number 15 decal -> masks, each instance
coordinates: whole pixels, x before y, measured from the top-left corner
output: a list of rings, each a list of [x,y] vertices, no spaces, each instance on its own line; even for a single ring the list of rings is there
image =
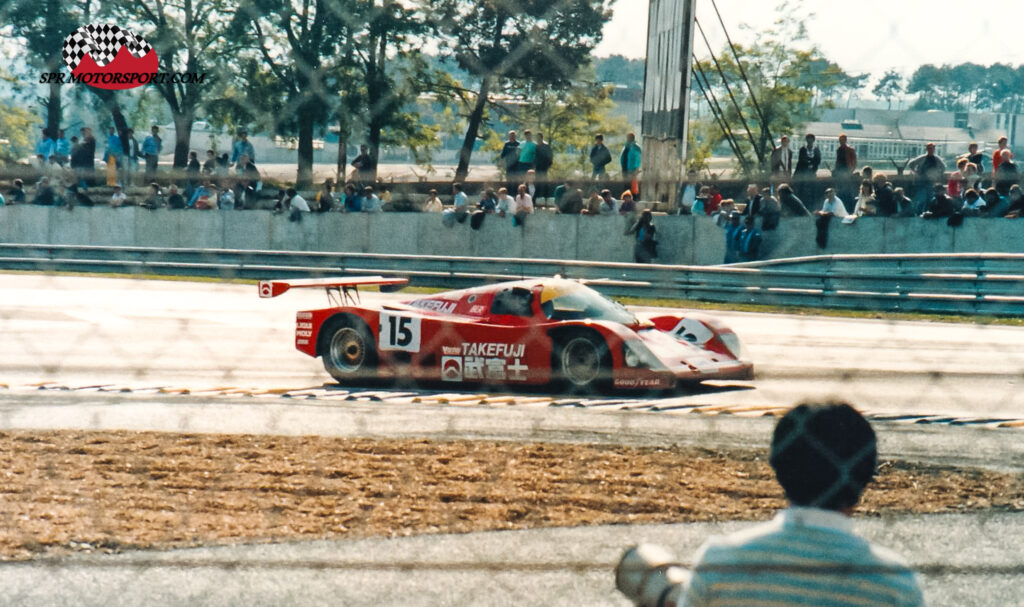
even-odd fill
[[[381,312],[379,316],[380,323],[379,340],[379,350],[384,351],[390,350],[394,351],[419,352],[420,346],[421,319],[417,317],[402,317]]]

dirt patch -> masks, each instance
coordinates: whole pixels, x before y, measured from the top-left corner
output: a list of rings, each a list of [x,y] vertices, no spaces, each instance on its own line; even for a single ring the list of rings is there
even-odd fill
[[[768,518],[785,503],[761,452],[473,441],[383,440],[153,433],[60,431],[0,433],[0,558],[17,559],[68,552],[220,544],[248,541],[403,535],[615,523],[646,523]],[[858,512],[869,516],[990,509],[1024,510],[1024,482],[1010,474],[886,462]]]

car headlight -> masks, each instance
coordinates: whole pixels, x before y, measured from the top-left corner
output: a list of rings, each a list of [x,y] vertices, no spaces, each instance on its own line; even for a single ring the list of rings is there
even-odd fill
[[[743,352],[741,341],[735,333],[729,332],[719,334],[719,336],[723,343],[735,359],[741,359]]]
[[[642,341],[636,340],[632,340],[623,342],[623,355],[626,366],[631,368],[642,367],[653,369],[659,369],[664,367],[660,360],[654,354]]]

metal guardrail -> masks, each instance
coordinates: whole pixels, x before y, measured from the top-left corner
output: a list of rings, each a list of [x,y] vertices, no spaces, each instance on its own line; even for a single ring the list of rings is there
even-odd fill
[[[91,272],[219,277],[227,279],[252,279],[329,276],[344,273],[406,276],[413,285],[446,288],[461,288],[491,282],[529,277],[558,275],[601,283],[600,290],[614,296],[678,299],[833,308],[1024,316],[1024,254],[831,255],[722,266],[651,265],[568,260],[459,257],[282,251],[0,244],[0,268],[10,270]]]

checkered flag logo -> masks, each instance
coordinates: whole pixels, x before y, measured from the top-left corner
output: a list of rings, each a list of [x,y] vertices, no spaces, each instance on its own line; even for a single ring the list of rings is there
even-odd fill
[[[143,38],[131,31],[112,24],[90,24],[78,28],[65,38],[62,51],[63,61],[73,73],[87,53],[99,67],[105,67],[114,60],[122,46],[126,46],[133,57],[142,58],[152,50],[152,46]]]

